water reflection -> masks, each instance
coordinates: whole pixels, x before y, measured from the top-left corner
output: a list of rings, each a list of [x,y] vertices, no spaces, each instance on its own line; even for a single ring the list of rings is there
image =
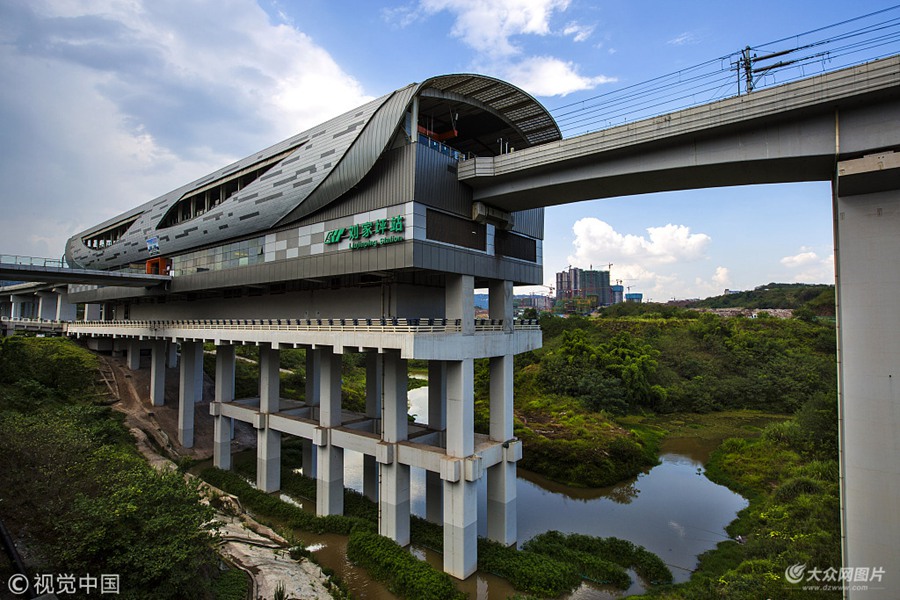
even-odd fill
[[[540,533],[550,530],[626,539],[643,546],[660,556],[670,567],[676,582],[686,581],[697,563],[697,556],[727,538],[724,528],[747,503],[744,499],[705,478],[702,466],[717,442],[692,440],[667,440],[662,449],[661,463],[632,480],[606,488],[577,488],[556,483],[538,475],[520,469],[517,486],[518,536],[520,545]],[[322,564],[331,568],[347,583],[354,598],[390,599],[395,597],[382,583],[370,580],[366,571],[351,564],[346,558],[347,537],[335,535],[317,535],[296,531],[297,537],[314,551]],[[492,575],[478,572],[457,586],[473,600],[501,600],[517,593],[506,581]],[[644,590],[639,579],[630,572],[634,584],[626,592],[585,582],[565,598],[572,600],[599,600],[640,593]],[[362,454],[344,450],[344,482],[346,487],[362,491]],[[411,513],[425,516],[425,472],[411,467]],[[418,421],[427,422],[427,387],[410,391],[410,413],[418,415]],[[440,569],[442,565],[442,555],[413,545],[409,551]],[[485,535],[486,491],[484,484],[479,491],[479,535]],[[305,510],[315,511],[315,503],[299,501]],[[251,450],[249,460],[255,459]]]

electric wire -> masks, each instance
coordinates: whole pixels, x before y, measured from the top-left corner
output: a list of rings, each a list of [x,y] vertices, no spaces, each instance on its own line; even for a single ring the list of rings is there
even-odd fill
[[[564,134],[581,134],[712,102],[744,93],[767,86],[786,83],[816,74],[880,59],[900,52],[900,16],[887,18],[868,24],[862,23],[900,8],[899,4],[863,15],[733,52],[683,69],[598,94],[585,99],[561,105],[549,110]],[[794,43],[794,48],[783,49],[777,46],[789,41]],[[808,39],[824,32],[832,33],[820,39]],[[777,57],[781,59],[773,63],[767,62]]]

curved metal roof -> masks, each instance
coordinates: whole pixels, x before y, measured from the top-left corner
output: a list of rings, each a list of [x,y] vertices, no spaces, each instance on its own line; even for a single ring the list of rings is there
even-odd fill
[[[520,132],[528,147],[562,139],[560,129],[551,115],[534,97],[508,82],[486,76],[473,74],[453,74],[433,77],[420,84],[420,93],[432,89],[472,99],[493,110]]]
[[[160,254],[172,255],[269,230],[280,225],[294,222],[331,204],[360,182],[391,145],[399,131],[406,128],[414,97],[419,99],[419,121],[433,124],[429,131],[450,131],[451,145],[466,154],[499,154],[498,136],[510,147],[522,148],[561,139],[560,130],[551,116],[534,98],[507,82],[477,74],[442,75],[397,90],[177,189],[123,215],[69,238],[65,254],[70,263],[85,267],[108,268],[149,259],[148,240],[157,238]],[[254,169],[266,163],[266,173],[204,213],[170,224],[165,218],[181,200],[244,171]],[[88,248],[82,240],[124,220],[124,216],[133,219],[122,236],[103,248]]]

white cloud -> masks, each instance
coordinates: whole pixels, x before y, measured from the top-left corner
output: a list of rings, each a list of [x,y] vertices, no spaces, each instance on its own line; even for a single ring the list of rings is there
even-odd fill
[[[802,283],[834,282],[834,257],[833,253],[825,257],[821,257],[811,249],[803,247],[798,254],[784,257],[780,260],[781,264],[789,270],[789,277],[793,282]]]
[[[507,57],[519,54],[522,49],[511,40],[511,36],[528,34],[542,36],[551,33],[550,19],[556,11],[564,12],[570,4],[570,0],[421,0],[420,7],[426,14],[434,14],[443,11],[447,11],[455,15],[455,20],[451,28],[451,35],[461,39],[466,45],[495,58]]]
[[[695,278],[692,290],[693,294],[692,297],[705,297],[723,294],[725,289],[731,288],[732,284],[729,268],[718,266],[708,281],[700,276]]]
[[[595,27],[583,25],[576,22],[568,23],[563,30],[563,36],[572,36],[574,42],[582,42],[587,40],[593,32]]]
[[[820,260],[817,254],[812,251],[804,251],[795,255],[783,257],[780,261],[781,264],[789,268],[796,268],[809,265],[810,264],[818,262]]]
[[[573,62],[550,56],[527,56],[518,38],[522,36],[547,36],[553,34],[570,35],[575,42],[585,41],[591,34],[594,28],[571,21],[555,31],[552,21],[554,17],[565,12],[570,4],[570,0],[420,0],[417,5],[408,5],[382,11],[383,17],[400,26],[407,26],[418,20],[446,11],[454,17],[449,33],[478,54],[473,64],[474,70],[489,73],[512,82],[531,94],[543,96],[564,96],[572,92],[589,89],[616,79],[602,75],[581,75],[579,66]]]
[[[281,140],[368,100],[360,85],[304,33],[283,22],[273,23],[257,3],[247,0],[189,2],[56,0],[0,4],[0,116],[6,140],[0,146],[0,177],[5,183],[0,198],[6,212],[0,226],[0,252],[58,255],[69,235],[139,204],[258,149]],[[29,219],[46,224],[42,231],[26,237]]]
[[[701,233],[692,233],[688,226],[670,224],[660,227],[648,227],[646,235],[623,234],[615,230],[609,223],[593,217],[578,219],[573,226],[575,253],[567,257],[569,264],[583,268],[595,267],[604,270],[612,263],[612,280],[621,279],[623,283],[644,292],[646,296],[661,300],[677,293],[680,297],[692,297],[697,295],[693,284],[683,280],[674,269],[706,259],[706,250],[711,240],[708,235]],[[728,270],[720,266],[715,275],[721,280],[728,278]]]
[[[569,259],[574,263],[583,264],[589,262],[613,262],[603,257],[615,258],[647,265],[669,264],[678,261],[694,261],[705,258],[705,250],[711,239],[708,235],[701,233],[691,233],[688,226],[670,224],[660,227],[647,227],[648,237],[629,234],[622,234],[614,230],[610,224],[593,217],[578,219],[574,226],[576,253]]]
[[[684,45],[697,43],[697,39],[695,35],[691,32],[684,32],[679,35],[667,41],[667,44],[679,46]]]
[[[534,57],[506,67],[504,71],[504,78],[521,88],[532,94],[540,96],[551,96],[556,95],[563,96],[576,91],[591,89],[601,84],[612,82],[616,79],[603,76],[590,77],[579,74],[577,65],[551,57]]]

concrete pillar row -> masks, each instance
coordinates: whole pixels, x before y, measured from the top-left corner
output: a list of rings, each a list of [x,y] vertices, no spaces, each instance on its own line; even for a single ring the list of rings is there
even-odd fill
[[[513,333],[513,321],[514,317],[513,300],[513,282],[508,280],[494,280],[489,285],[489,315],[491,319],[502,320],[504,333]]]
[[[444,571],[459,579],[465,579],[477,569],[477,480],[481,475],[475,472],[466,478],[465,460],[447,461],[448,472],[442,473],[444,490],[443,505],[443,560]],[[446,453],[449,458],[465,459],[474,453],[474,372],[472,358],[459,361],[447,361],[447,414]]]
[[[445,361],[428,361],[428,425],[431,430],[446,431],[447,395],[447,380],[446,375],[447,369]],[[426,471],[426,519],[430,522],[441,524],[443,520],[443,486],[440,475],[436,472]]]
[[[172,340],[167,343],[166,360],[166,367],[171,369],[177,368],[178,364],[178,344]]]
[[[235,365],[236,361],[235,354],[235,347],[231,345],[218,345],[216,351],[215,403],[231,403],[234,399]],[[213,463],[215,467],[227,470],[231,469],[232,464],[231,449],[231,430],[232,420],[219,414],[214,415],[214,432]]]
[[[25,296],[13,294],[10,298],[11,304],[11,313],[10,315],[12,319],[19,319],[24,318],[24,306],[27,300]]]
[[[54,292],[50,291],[37,293],[38,305],[37,318],[44,320],[54,320],[56,316],[57,296]]]
[[[371,351],[366,354],[366,417],[381,420],[384,368],[384,356],[376,351]],[[374,502],[378,502],[379,490],[379,466],[374,456],[364,455],[363,460],[363,491],[365,496]]]
[[[178,437],[179,441],[184,448],[192,448],[194,444],[194,410],[197,399],[197,390],[196,381],[198,372],[202,378],[202,342],[182,342],[182,357],[179,378],[179,406]]]
[[[101,320],[102,312],[102,308],[100,304],[85,304],[84,309],[84,315],[83,317],[85,321],[94,321]]]
[[[516,485],[516,461],[507,459],[487,469],[487,537],[504,545],[513,545],[517,538]],[[490,437],[492,441],[510,443],[513,439],[513,354],[490,358]]]
[[[274,492],[280,488],[281,445],[281,434],[268,426],[268,416],[280,410],[280,351],[269,344],[259,346],[260,389],[259,420],[257,424],[257,488],[265,492]]]
[[[126,354],[126,363],[129,370],[135,371],[140,369],[140,359],[141,345],[140,340],[134,339],[130,339],[127,341]]]
[[[445,310],[446,318],[451,322],[460,319],[463,335],[474,335],[474,277],[470,275],[456,275],[448,274],[446,278],[445,293]]]
[[[339,426],[342,420],[341,407],[341,355],[323,348],[321,352],[320,367],[320,387],[319,424],[317,446],[317,515],[322,516],[343,513],[343,449],[332,445],[330,441],[330,429]]]
[[[400,464],[394,451],[392,462],[381,465],[379,493],[379,533],[392,539],[402,546],[409,544],[410,538],[410,470],[408,465]],[[399,351],[391,350],[383,354],[384,366],[382,412],[382,441],[391,444],[408,439],[407,361],[401,358]]]
[[[900,252],[900,153],[885,153],[839,162],[834,190],[835,255],[837,301],[839,421],[843,549],[843,567],[877,569],[883,574],[875,589],[850,589],[845,595],[852,600],[894,598],[900,586],[900,517],[896,500],[900,495],[900,381],[900,321],[897,317],[897,298],[900,293],[900,279],[897,275],[896,259]]]
[[[196,402],[203,402],[203,396],[204,372],[203,370],[204,358],[203,342],[196,342],[192,347],[195,355],[194,358],[198,366],[194,373],[193,386],[194,384]]]
[[[54,288],[56,295],[56,301],[55,319],[59,321],[73,321],[76,319],[77,309],[76,305],[72,304],[68,301],[68,292],[66,287]]]
[[[305,397],[307,406],[318,407],[320,399],[321,377],[320,369],[322,350],[315,349],[306,349],[305,364]],[[302,443],[302,471],[305,476],[315,478],[317,470],[317,447],[312,440],[304,439]]]
[[[152,406],[163,406],[165,402],[166,350],[167,341],[163,340],[154,340],[151,345],[151,363],[150,386],[150,398]]]

